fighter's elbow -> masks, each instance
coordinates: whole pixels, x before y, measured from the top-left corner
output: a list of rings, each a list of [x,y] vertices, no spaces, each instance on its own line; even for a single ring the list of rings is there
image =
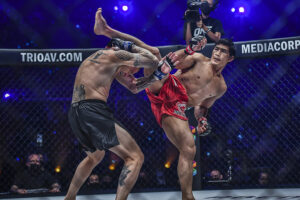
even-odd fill
[[[157,57],[154,57],[153,60],[153,67],[156,68],[157,68],[157,67],[159,63],[159,61]]]
[[[159,59],[161,58],[160,52],[158,48],[157,47],[153,47],[152,49],[151,47],[151,52],[154,56],[155,55],[156,58]]]

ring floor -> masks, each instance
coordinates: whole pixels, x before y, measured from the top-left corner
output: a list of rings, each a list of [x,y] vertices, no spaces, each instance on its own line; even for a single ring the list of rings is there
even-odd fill
[[[289,189],[252,189],[230,190],[207,190],[195,191],[193,192],[196,200],[229,200],[233,199],[240,200],[252,200],[256,199],[265,200],[277,200],[281,199],[287,200],[285,199],[292,200],[290,199],[296,200],[300,200],[300,188],[293,188]],[[172,192],[158,192],[136,193],[132,193],[129,195],[128,200],[181,200],[181,193],[177,191]],[[115,194],[99,194],[97,195],[81,195],[77,196],[77,200],[115,200]],[[21,200],[63,200],[63,196],[50,196],[46,197],[40,197],[18,198],[7,198],[4,200],[14,200],[12,199]]]

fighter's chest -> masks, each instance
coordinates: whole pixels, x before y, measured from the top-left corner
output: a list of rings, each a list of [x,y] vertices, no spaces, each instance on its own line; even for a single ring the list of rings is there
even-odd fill
[[[200,67],[196,67],[192,69],[191,69],[188,71],[182,73],[179,78],[182,83],[188,87],[196,86],[196,87],[200,88],[204,87],[209,84],[214,80],[214,75],[212,70],[210,67],[206,67],[198,68]]]

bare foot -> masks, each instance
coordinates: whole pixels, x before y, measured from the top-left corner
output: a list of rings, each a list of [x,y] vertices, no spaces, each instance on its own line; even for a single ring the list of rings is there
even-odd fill
[[[98,9],[95,15],[94,34],[95,33],[97,35],[106,35],[108,32],[110,27],[108,26],[106,21],[102,15],[102,8],[98,8]]]

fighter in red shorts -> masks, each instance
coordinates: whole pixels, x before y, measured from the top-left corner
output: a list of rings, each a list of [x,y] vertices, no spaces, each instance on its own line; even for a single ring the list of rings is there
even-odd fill
[[[150,101],[153,112],[158,122],[164,130],[169,139],[179,151],[178,171],[178,175],[181,187],[182,195],[182,200],[193,200],[195,199],[192,193],[193,166],[192,165],[196,150],[193,136],[191,133],[187,119],[184,113],[186,107],[195,107],[195,116],[199,123],[197,129],[199,134],[204,134],[207,130],[207,124],[206,117],[208,109],[213,105],[215,101],[223,95],[227,91],[227,86],[221,73],[227,63],[233,61],[235,54],[235,49],[232,41],[227,39],[220,39],[216,44],[213,50],[211,58],[209,58],[200,53],[194,53],[204,47],[207,39],[198,37],[191,40],[189,46],[185,49],[179,50],[175,53],[178,59],[172,61],[177,63],[175,67],[179,70],[173,75],[167,76],[163,79],[152,84],[146,91]],[[159,50],[155,47],[151,47],[140,40],[130,35],[118,31],[108,26],[104,18],[103,16],[95,28],[95,34],[100,35],[104,35],[110,38],[116,37],[131,41],[137,45],[149,50],[159,58]]]
[[[227,63],[234,59],[235,51],[232,40],[220,39],[216,44],[213,50],[211,59],[201,54],[194,52],[195,48],[202,48],[205,42],[197,42],[194,47],[192,42],[184,51],[183,49],[176,52],[179,62],[175,67],[180,70],[176,77],[172,75],[165,79],[150,86],[146,91],[151,102],[151,106],[157,120],[164,130],[168,138],[176,147],[179,151],[178,172],[182,193],[182,199],[187,200],[194,200],[192,192],[193,167],[192,164],[196,150],[194,140],[190,130],[188,122],[182,109],[186,107],[195,107],[195,116],[198,121],[198,125],[197,129],[199,134],[207,132],[207,124],[206,117],[208,109],[213,105],[216,100],[222,96],[227,91],[227,86],[221,73]]]
[[[185,89],[176,76],[170,74],[166,80],[165,81],[158,95],[156,95],[150,92],[151,91],[147,88],[146,87],[146,92],[148,96],[151,103],[151,107],[156,119],[160,126],[162,126],[161,120],[163,115],[170,115],[175,116],[175,117],[186,121],[187,119],[185,115],[186,106],[188,101],[188,97]]]

